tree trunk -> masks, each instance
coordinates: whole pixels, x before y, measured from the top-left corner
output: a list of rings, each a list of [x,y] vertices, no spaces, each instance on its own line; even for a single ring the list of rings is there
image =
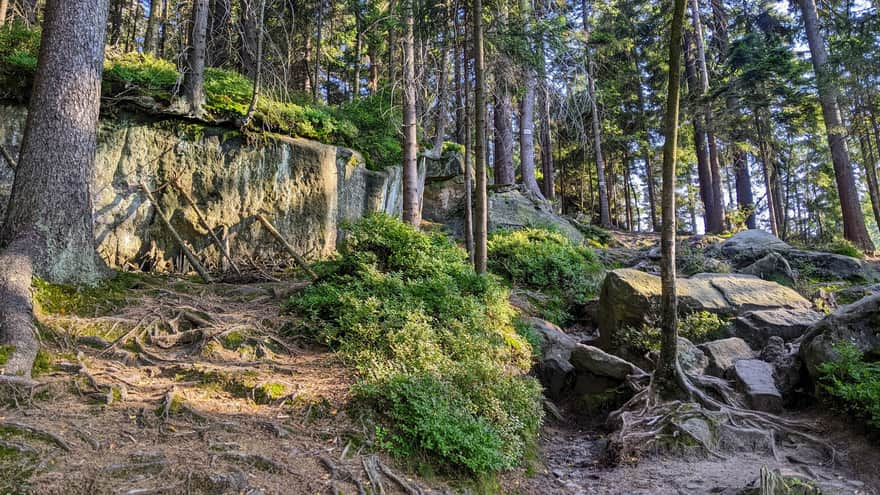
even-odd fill
[[[712,184],[712,175],[710,165],[710,158],[706,141],[706,132],[702,112],[695,107],[692,111],[692,119],[694,131],[694,147],[697,158],[697,167],[700,198],[704,208],[704,224],[708,233],[713,214],[712,210],[715,204],[714,197],[714,188]],[[700,87],[699,78],[689,36],[684,35],[684,52],[687,83],[692,105],[697,102],[700,96]]]
[[[110,15],[110,24],[109,41],[111,45],[117,45],[121,36],[123,20],[123,16],[125,0],[112,0],[112,7]]]
[[[601,123],[599,117],[594,73],[593,60],[589,53],[589,46],[587,46],[586,67],[588,97],[590,104],[593,141],[596,163],[599,200],[600,225],[607,228],[611,226],[611,222],[608,191],[605,172],[605,167],[602,148]],[[582,4],[583,28],[587,41],[590,35],[590,29],[589,8],[586,0]]]
[[[487,267],[487,239],[488,217],[487,185],[485,143],[486,137],[486,127],[485,74],[482,17],[482,0],[473,0],[473,10],[471,14],[473,22],[473,48],[475,83],[474,99],[475,125],[475,137],[474,150],[476,183],[475,202],[474,235],[474,266],[477,273],[482,274],[486,273]]]
[[[204,89],[204,78],[208,8],[208,0],[195,0],[193,6],[189,45],[186,52],[187,69],[184,80],[185,97],[189,106],[189,113],[197,118],[201,118],[204,113],[205,96]]]
[[[649,212],[652,231],[657,232],[660,230],[660,224],[657,217],[656,207],[655,188],[653,168],[651,156],[651,147],[648,129],[649,124],[647,114],[644,92],[641,74],[640,57],[638,51],[634,45],[632,49],[633,58],[635,62],[637,74],[637,97],[639,108],[639,115],[641,122],[641,142],[645,171],[645,177],[648,199]]]
[[[231,7],[230,0],[212,0],[211,5],[209,19],[206,62],[209,67],[225,67],[229,63],[230,49],[230,35],[229,28],[231,16]]]
[[[846,141],[846,133],[837,99],[838,90],[827,65],[827,54],[823,38],[820,32],[818,16],[815,0],[798,0],[802,12],[816,78],[825,125],[834,168],[844,227],[844,237],[865,251],[873,251],[874,246],[868,234],[861,209]]]
[[[319,83],[321,67],[323,32],[324,8],[324,0],[319,0],[317,7],[318,8],[317,15],[316,40],[314,54],[314,65],[312,87],[312,98],[314,102],[318,100],[319,89],[320,83]]]
[[[370,94],[376,94],[378,90],[379,80],[379,57],[378,46],[371,44],[369,48],[369,57],[370,63],[368,87],[369,87]]]
[[[108,0],[49,0],[45,13],[40,51],[21,150],[4,224],[0,234],[0,245],[4,250],[0,256],[0,343],[16,348],[5,364],[5,374],[29,377],[38,346],[32,320],[30,287],[32,274],[57,283],[93,283],[107,272],[96,252],[90,187],[96,147],[105,34],[108,9]]]
[[[724,229],[724,211],[721,175],[720,157],[718,152],[713,123],[714,119],[711,105],[707,100],[702,107],[702,115],[705,127],[705,136],[708,147],[709,169],[712,190],[710,214],[706,226],[706,231],[710,233],[721,233]],[[703,39],[703,31],[700,13],[699,0],[692,0],[691,4],[694,32],[693,36],[700,77],[700,97],[704,99],[709,95],[709,78]]]
[[[8,0],[0,0],[0,26],[4,26],[6,18],[8,10]]]
[[[469,84],[471,73],[469,61],[464,48],[467,44],[467,28],[465,28],[462,45],[463,67],[463,74],[464,78],[460,85],[463,101],[462,116],[464,121],[462,131],[464,135],[463,143],[465,148],[464,160],[465,170],[464,182],[465,204],[465,243],[472,265],[475,259],[474,246],[474,240],[472,182],[473,170],[471,162],[472,158],[472,133],[473,127],[469,110],[470,106],[470,95]]]
[[[880,229],[880,189],[878,185],[875,156],[871,144],[871,142],[866,129],[864,133],[859,133],[859,142],[863,158],[872,210],[876,224]]]
[[[165,58],[165,50],[167,38],[168,14],[168,0],[162,0],[162,15],[159,32],[158,45],[158,56],[161,58]]]
[[[240,42],[239,52],[240,64],[240,71],[247,76],[253,79],[256,62],[258,22],[256,7],[253,0],[240,0],[239,4]]]
[[[265,25],[265,16],[266,0],[260,0],[260,7],[257,38],[256,64],[254,72],[255,76],[251,100],[241,126],[242,131],[246,130],[252,119],[256,111],[259,97],[261,92],[262,82],[263,49]]]
[[[494,182],[495,186],[511,185],[515,183],[515,172],[513,161],[514,142],[512,124],[512,97],[507,86],[508,82],[502,74],[496,72],[495,101],[493,116],[494,122]],[[496,69],[503,65],[496,63]]]
[[[536,84],[534,72],[527,69],[524,84],[524,93],[521,100],[520,123],[520,150],[522,179],[526,189],[542,199],[544,198],[535,176],[534,120],[535,88]]]
[[[405,33],[403,55],[404,87],[403,124],[403,221],[416,228],[420,227],[420,205],[417,154],[418,150],[416,120],[416,102],[414,44],[414,21],[413,0],[405,0]]]
[[[676,235],[675,191],[676,187],[676,157],[677,149],[682,39],[682,30],[686,0],[674,0],[674,6],[669,45],[669,65],[667,107],[664,119],[665,137],[663,159],[661,260],[661,345],[660,358],[654,376],[654,385],[661,396],[679,395],[677,352],[678,343],[675,251]]]
[[[447,102],[448,98],[448,77],[447,68],[449,64],[449,53],[448,32],[441,47],[441,62],[440,73],[438,77],[437,102],[435,121],[435,132],[432,153],[438,158],[442,155],[443,145],[446,135],[446,129],[448,118]]]
[[[155,51],[158,38],[160,10],[161,5],[160,0],[150,0],[149,17],[146,30],[144,37],[143,52],[146,54],[151,54]]]

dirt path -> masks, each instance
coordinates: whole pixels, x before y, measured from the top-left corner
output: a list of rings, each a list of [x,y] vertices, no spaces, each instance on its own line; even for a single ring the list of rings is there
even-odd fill
[[[390,459],[370,455],[362,442],[365,427],[345,413],[352,377],[331,351],[300,346],[284,327],[295,323],[289,315],[278,314],[284,298],[297,284],[206,286],[165,279],[125,291],[127,300],[112,312],[93,317],[58,314],[39,315],[50,366],[38,379],[46,384],[30,398],[1,391],[4,407],[0,412],[0,493],[76,494],[241,493],[289,494],[322,493],[357,493],[370,483],[370,475],[380,478],[386,494],[404,493],[393,472],[381,473],[380,463],[390,464]]]
[[[794,454],[795,449],[780,449],[780,459],[775,459],[770,452],[739,452],[727,453],[727,458],[719,459],[702,456],[680,457],[668,456],[642,458],[638,463],[610,469],[601,467],[600,457],[604,443],[601,428],[579,428],[571,423],[555,422],[546,426],[542,434],[541,447],[544,466],[534,477],[526,479],[523,489],[524,493],[554,495],[577,495],[588,494],[621,495],[735,494],[754,482],[763,466],[817,479],[825,494],[880,495],[880,475],[876,468],[880,459],[880,451],[864,433],[851,430],[837,418],[804,413],[797,417],[818,427],[824,437],[833,443],[838,452],[838,464],[833,466],[815,464],[812,457]]]

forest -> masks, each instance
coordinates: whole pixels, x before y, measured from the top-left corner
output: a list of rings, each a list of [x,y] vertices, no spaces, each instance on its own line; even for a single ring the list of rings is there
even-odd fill
[[[880,494],[880,236],[880,5],[874,0],[341,0],[0,0],[0,494],[703,494],[756,495]]]

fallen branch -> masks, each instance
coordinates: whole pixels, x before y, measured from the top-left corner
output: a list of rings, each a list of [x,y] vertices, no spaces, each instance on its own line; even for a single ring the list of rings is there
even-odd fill
[[[377,461],[379,466],[383,473],[396,483],[409,495],[422,495],[422,491],[419,487],[409,483],[409,482],[398,475],[386,465],[380,461]]]
[[[39,348],[39,343],[33,319],[33,306],[31,290],[33,271],[32,248],[40,243],[36,235],[31,232],[12,241],[0,255],[0,344],[11,345],[14,349],[3,366],[3,383],[20,386],[31,387],[35,384],[30,378],[33,364]]]
[[[169,183],[179,191],[187,202],[193,209],[198,220],[207,231],[215,244],[220,251],[222,256],[226,258],[233,269],[238,275],[241,275],[241,271],[237,266],[231,256],[226,247],[217,236],[198,207],[195,201],[189,193],[182,186],[177,178],[175,178]]]
[[[369,480],[374,493],[380,495],[384,495],[385,493],[384,485],[382,481],[381,473],[379,472],[378,461],[375,455],[371,455],[362,459],[362,463]]]
[[[256,218],[266,229],[285,249],[294,259],[299,266],[303,268],[306,273],[314,280],[318,278],[315,272],[311,269],[306,260],[302,258],[284,238],[280,233],[266,218],[262,213],[257,213]]]
[[[178,233],[171,224],[169,219],[162,210],[146,183],[142,180],[139,185],[149,200],[152,204],[162,222],[172,235],[187,259],[206,283],[210,283],[213,281],[207,271],[188,247]]]
[[[0,428],[4,428],[18,431],[36,437],[54,444],[63,450],[68,452],[72,451],[72,447],[63,439],[59,436],[51,432],[32,426],[12,421],[0,421]]]
[[[337,467],[328,457],[321,455],[319,458],[320,462],[325,466],[330,473],[331,481],[348,481],[352,483],[357,487],[359,495],[366,495],[366,492],[361,482],[348,471],[342,468]]]

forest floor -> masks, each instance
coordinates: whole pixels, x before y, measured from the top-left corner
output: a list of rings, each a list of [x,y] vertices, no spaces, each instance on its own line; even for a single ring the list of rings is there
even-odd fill
[[[0,493],[79,494],[232,493],[300,494],[313,493],[358,493],[357,484],[367,485],[370,475],[383,479],[384,493],[406,493],[394,477],[407,480],[388,468],[389,459],[372,455],[360,443],[367,435],[345,411],[353,378],[331,350],[298,345],[282,333],[293,317],[278,313],[287,294],[301,284],[211,285],[151,281],[125,291],[125,299],[112,311],[94,317],[53,314],[38,314],[45,347],[54,362],[38,379],[45,384],[31,397],[4,396],[7,407],[0,411]]]
[[[424,493],[446,493],[469,488],[450,489],[442,480],[406,474],[364,441],[371,435],[349,410],[352,373],[330,349],[312,346],[295,335],[295,317],[281,311],[285,301],[306,282],[204,285],[172,277],[150,277],[124,289],[115,300],[94,305],[84,296],[73,309],[43,303],[37,314],[46,353],[37,379],[44,383],[31,398],[0,393],[0,493],[78,494],[239,493],[290,494],[335,493],[416,493],[420,484]],[[598,425],[581,423],[563,409],[563,421],[549,418],[541,433],[539,456],[530,466],[502,475],[495,493],[528,494],[683,494],[736,493],[757,478],[762,465],[800,473],[847,494],[880,494],[880,451],[871,439],[841,418],[812,410],[789,413],[815,427],[838,451],[837,463],[829,467],[791,445],[784,445],[776,458],[769,452],[736,452],[723,459],[704,457],[645,457],[636,464],[610,469],[600,466],[605,431]],[[624,249],[642,248],[654,235],[628,236]],[[381,481],[384,492],[372,490]]]

